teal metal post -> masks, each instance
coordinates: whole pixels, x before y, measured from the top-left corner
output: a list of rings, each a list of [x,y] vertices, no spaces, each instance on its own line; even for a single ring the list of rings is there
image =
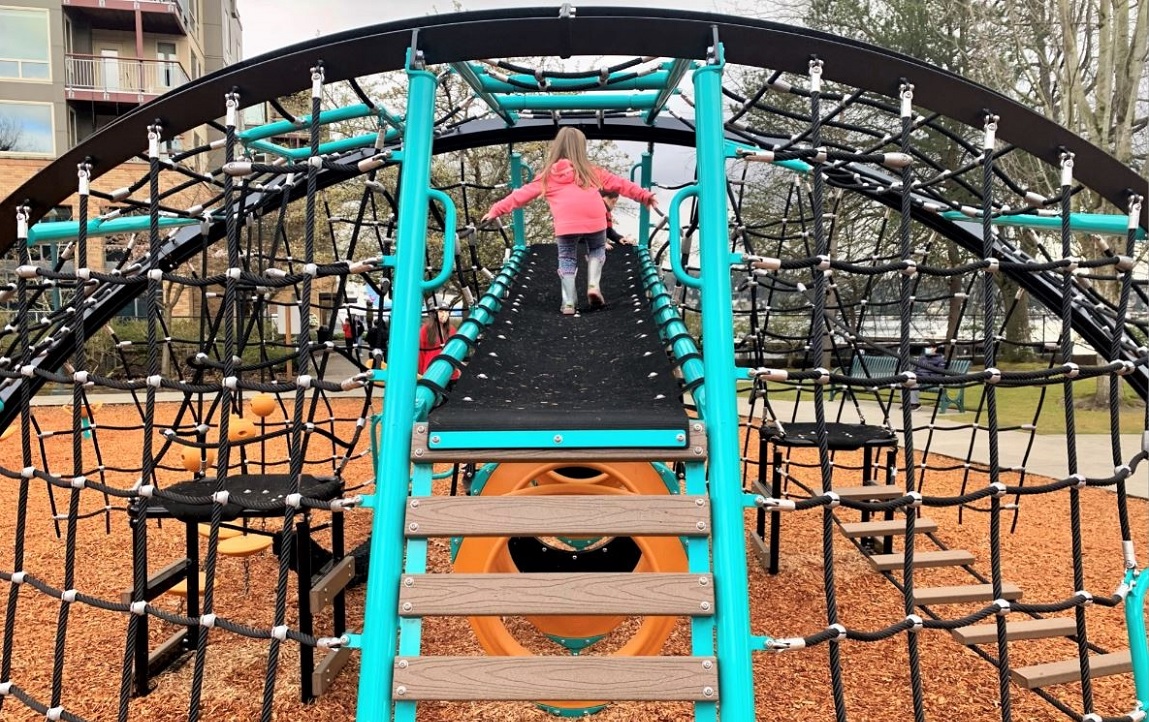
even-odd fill
[[[650,241],[650,209],[645,205],[640,205],[638,220],[638,244],[642,247],[649,247]],[[648,148],[641,156],[639,165],[640,173],[639,184],[648,191],[652,184],[652,150]]]
[[[378,722],[391,718],[391,694],[398,633],[397,603],[404,549],[402,529],[410,477],[411,433],[415,405],[419,327],[427,224],[436,75],[412,63],[416,58],[408,57],[409,84],[404,142],[404,172],[400,190],[396,258],[389,346],[387,391],[382,415],[370,549],[372,563],[368,574],[357,711],[359,722]]]
[[[525,217],[524,212],[521,208],[512,211],[512,224],[514,244],[516,248],[526,247],[525,230]],[[510,184],[513,189],[521,188],[523,184],[523,167],[521,154],[513,150],[510,154]]]
[[[1136,697],[1142,709],[1149,710],[1149,640],[1147,634],[1145,615],[1146,598],[1149,591],[1149,569],[1143,569],[1138,573],[1133,570],[1128,570],[1126,582],[1132,589],[1125,601],[1125,614],[1129,638]]]
[[[751,660],[747,562],[745,553],[741,479],[739,464],[739,434],[733,349],[733,317],[730,271],[731,258],[727,241],[727,204],[722,96],[723,50],[719,43],[706,65],[694,71],[696,115],[696,150],[698,179],[702,325],[705,348],[706,420],[709,449],[709,480],[712,515],[719,679],[724,719],[754,719],[754,698]]]

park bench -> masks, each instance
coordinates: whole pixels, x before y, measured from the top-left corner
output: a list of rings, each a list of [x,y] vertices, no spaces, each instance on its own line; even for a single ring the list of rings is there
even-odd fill
[[[898,361],[895,356],[873,355],[868,356],[854,355],[848,374],[855,378],[876,378],[893,376],[898,373],[897,367]],[[964,387],[948,387],[921,383],[919,390],[922,394],[935,395],[939,409],[943,413],[949,408],[954,408],[961,412],[965,411]],[[970,359],[952,359],[947,362],[945,372],[955,374],[967,374],[970,369]],[[831,385],[829,398],[832,402],[838,393],[852,389],[841,385]],[[922,370],[915,371],[921,376]],[[844,367],[841,372],[846,373]]]

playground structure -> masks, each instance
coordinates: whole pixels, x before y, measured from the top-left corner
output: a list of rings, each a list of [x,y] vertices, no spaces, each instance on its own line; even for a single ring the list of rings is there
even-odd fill
[[[959,78],[886,51],[795,28],[705,14],[562,7],[453,15],[391,24],[306,43],[201,79],[135,111],[59,159],[0,205],[0,247],[17,258],[16,280],[3,293],[16,306],[0,368],[0,425],[17,430],[20,452],[0,468],[17,508],[11,556],[0,557],[0,578],[8,584],[0,665],[0,705],[54,719],[131,719],[134,698],[167,681],[152,674],[181,652],[195,652],[185,716],[204,715],[207,660],[230,636],[267,641],[260,716],[271,719],[285,645],[299,646],[301,696],[319,696],[352,655],[358,656],[358,719],[416,720],[425,701],[518,700],[576,716],[615,701],[687,701],[694,719],[749,719],[770,711],[755,694],[754,655],[824,647],[834,716],[848,719],[841,649],[847,644],[905,639],[912,716],[927,718],[919,638],[946,630],[997,669],[997,718],[1009,720],[1018,685],[1077,720],[1140,720],[1149,701],[1144,595],[1126,486],[1149,452],[1122,447],[1119,410],[1122,388],[1149,395],[1145,285],[1134,278],[1148,225],[1145,182],[1098,149],[1014,103]],[[694,147],[697,177],[676,190],[661,224],[640,210],[638,247],[611,252],[607,310],[559,320],[552,251],[528,244],[521,210],[507,229],[474,229],[475,195],[496,190],[467,180],[431,186],[434,159],[485,146],[507,146],[510,188],[526,179],[521,144],[548,139],[565,123],[596,139],[649,143],[631,175],[651,188],[656,144]],[[745,511],[761,517],[750,538],[782,586],[780,529],[802,515],[818,515],[826,624],[788,638],[751,625]],[[391,302],[387,365],[331,379],[338,349],[305,323],[290,343],[271,331],[268,313],[295,304],[301,318],[346,307],[345,280],[355,275]],[[999,412],[1012,387],[1060,387],[1065,399],[1066,467],[1059,479],[1027,484],[1025,466],[1001,461]],[[1047,498],[1068,499],[1073,587],[1023,590],[1003,574],[1002,528]],[[74,607],[101,609],[125,629],[117,706],[91,715],[70,704],[68,633]],[[275,540],[278,564],[271,623],[254,627],[214,606],[227,529],[257,529]],[[927,439],[952,392],[979,391],[974,422],[990,447],[988,463],[944,461],[919,444],[909,396],[916,386],[938,389]],[[76,584],[79,526],[130,524],[132,567],[122,600],[92,596]],[[896,587],[903,604],[870,629],[854,627],[836,606],[839,534]],[[1112,475],[1088,478],[1078,471],[1073,381],[1101,377],[1110,387]],[[451,278],[468,301],[468,317],[421,380],[415,374],[420,308]],[[144,295],[148,312],[145,358],[94,369],[88,350],[121,306]],[[29,598],[56,608],[50,673],[40,680],[17,678]],[[32,494],[48,494],[64,546],[63,572],[36,568],[23,543]],[[344,516],[371,515],[362,626],[347,621]],[[488,657],[424,655],[424,617],[469,617]],[[940,545],[941,525],[920,513],[953,508],[986,513],[990,558]],[[201,298],[199,338],[175,338],[158,303],[165,284],[181,284]],[[1044,307],[1057,328],[1056,342],[1011,343],[1003,330],[1026,296]],[[186,526],[186,555],[162,570],[149,569],[149,535],[173,518]],[[1102,650],[1089,635],[1093,607],[1123,607],[1127,646]],[[89,269],[88,238],[114,233],[138,238],[115,270]],[[1044,638],[1069,638],[1077,654],[1021,667],[1010,663],[1010,648]],[[1082,540],[1096,534],[1109,540],[1109,590],[1087,588]],[[634,58],[590,71],[545,71],[514,59],[542,55]],[[31,400],[55,386],[71,393],[71,428],[46,427]],[[1111,487],[1118,529],[1093,530],[1080,508],[1091,487]],[[1134,686],[1124,708],[1100,710],[1093,698],[1093,679],[1131,674]],[[919,362],[920,318],[944,318],[944,369]],[[131,188],[100,188],[98,177],[144,148],[147,168]],[[116,391],[136,409],[137,424],[102,426],[96,395]],[[471,495],[433,494],[437,463],[465,466]],[[221,140],[172,155],[160,154],[160,141],[203,125]],[[368,79],[381,73],[404,87],[402,111],[371,95]],[[77,222],[36,224],[45,209],[78,192]],[[68,249],[51,268],[30,264],[27,246],[64,240]],[[964,476],[959,493],[933,494],[930,477],[954,462]],[[330,515],[330,556],[314,558],[311,515]],[[266,101],[283,120],[243,129],[240,110]],[[457,539],[452,573],[428,565],[436,538]],[[969,584],[924,585],[928,567],[964,568]],[[325,208],[323,192],[352,188],[355,218]],[[138,464],[105,463],[108,445],[137,439]],[[1006,347],[1019,347],[1046,368],[1000,370]],[[1107,236],[1111,247],[1095,259],[1074,255],[1082,234]],[[1078,193],[1104,198],[1113,214],[1074,214]],[[677,623],[689,641],[680,656],[657,656]],[[347,478],[353,463],[371,457],[373,489]],[[1048,178],[1014,179],[1017,158],[1042,164]],[[295,150],[269,141],[287,131],[307,131],[309,145]],[[148,624],[158,619],[180,630],[155,649]],[[176,613],[155,601],[182,582],[185,607]],[[1047,234],[1035,253],[1023,251],[1018,229]],[[292,114],[285,98],[309,90],[309,112]],[[1075,361],[1074,336],[1099,354],[1095,363]],[[521,617],[552,646],[526,643],[520,623]],[[1075,700],[1045,687],[1079,681]],[[34,318],[54,289],[66,302]],[[465,99],[441,91],[449,81],[467,89]],[[372,130],[354,135],[347,124],[366,119]],[[964,602],[977,608],[957,617],[946,610]],[[334,87],[355,102],[330,105]],[[761,187],[786,189],[758,203]]]

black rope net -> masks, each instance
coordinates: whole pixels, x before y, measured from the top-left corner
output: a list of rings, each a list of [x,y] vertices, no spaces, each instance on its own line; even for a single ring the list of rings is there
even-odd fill
[[[328,84],[318,63],[298,94],[250,107],[238,92],[219,99],[224,118],[173,138],[158,121],[139,142],[147,151],[120,172],[91,181],[92,162],[77,168],[77,234],[33,262],[26,242],[9,253],[0,390],[10,437],[0,469],[5,505],[15,510],[0,569],[5,598],[0,693],[3,710],[69,720],[139,717],[138,641],[155,642],[158,627],[186,630],[185,647],[196,652],[187,684],[187,719],[205,714],[212,648],[229,636],[259,641],[267,680],[252,704],[269,721],[283,692],[284,655],[334,654],[347,644],[348,620],[317,630],[297,612],[291,573],[318,542],[332,551],[317,564],[332,565],[345,553],[342,522],[369,487],[371,422],[381,397],[369,371],[383,366],[397,214],[401,76],[375,76]],[[1090,678],[1089,605],[1119,606],[1128,590],[1085,590],[1080,496],[1102,486],[1113,491],[1121,528],[1109,531],[1111,553],[1134,566],[1127,483],[1147,454],[1122,444],[1122,411],[1127,378],[1146,378],[1147,288],[1134,274],[1135,234],[1104,241],[1071,228],[1068,215],[1090,195],[1065,170],[993,141],[994,116],[977,129],[914,107],[911,85],[898,100],[823,81],[816,61],[809,76],[735,66],[727,71],[728,137],[742,158],[729,162],[730,248],[746,259],[732,274],[739,358],[756,371],[745,388],[744,486],[766,477],[768,459],[752,451],[754,435],[784,436],[793,424],[813,423],[811,454],[788,445],[780,463],[784,495],[761,500],[771,513],[819,513],[827,626],[767,642],[774,651],[826,645],[835,717],[848,719],[840,646],[903,636],[908,641],[913,717],[927,718],[918,638],[922,630],[951,630],[997,619],[997,644],[970,647],[999,670],[999,718],[1011,720],[1010,659],[1005,620],[1073,610],[1082,684],[1078,700],[1034,690],[1073,719],[1134,719],[1095,711]],[[436,157],[432,178],[462,212],[455,230],[432,208],[429,236],[461,232],[449,290],[427,300],[430,309],[447,299],[465,310],[481,297],[512,241],[509,229],[474,229],[474,221],[507,189],[507,151],[518,151],[537,168],[542,156],[537,142],[480,154],[467,135],[501,117],[452,76],[443,76],[435,142],[457,148]],[[859,629],[836,606],[837,531],[846,509],[905,520],[904,563],[883,573],[905,599],[887,627]],[[944,544],[944,531],[914,539],[918,510],[954,506],[989,516],[992,556],[965,566],[972,582],[992,586],[991,602],[956,619],[916,603],[915,555]],[[1036,602],[1006,602],[999,537],[1030,496],[1070,504],[1074,587],[1038,590]],[[279,561],[271,613],[259,618],[217,603],[225,531],[242,517],[242,525],[274,537]],[[855,459],[830,447],[831,430],[842,425],[881,427],[898,443],[895,470],[906,493],[880,502],[835,496],[839,476],[863,471]],[[1113,473],[1089,478],[1076,468],[1075,381],[1095,378],[1107,387]],[[160,559],[152,541],[177,526],[181,507],[202,558],[202,599],[193,590],[175,611],[151,583]],[[587,81],[563,90],[594,91],[609,77],[643,77],[669,59],[637,58],[609,68],[540,70],[527,58],[486,65],[503,82]],[[1064,399],[1065,474],[1033,480],[1031,449],[1058,387]],[[85,591],[101,573],[86,564],[93,530],[131,540],[116,596]],[[642,121],[644,111],[522,111],[521,120],[609,129]],[[117,657],[115,707],[91,708],[82,681]],[[74,628],[90,619],[125,630],[118,649],[76,649]],[[1003,424],[1000,410],[1015,389],[1037,392],[1031,418]],[[666,274],[687,325],[698,330],[699,298]],[[658,120],[692,128],[689,86]],[[959,495],[931,494],[931,475],[955,469],[963,474]],[[34,554],[27,540],[48,521],[60,553]],[[1008,227],[995,222],[1017,216],[1064,219],[1059,228]],[[329,109],[365,106],[359,118],[330,124],[309,123]],[[298,532],[311,515],[324,516],[327,537],[316,542]],[[1007,432],[1023,436],[1021,456],[1004,461],[1000,438]],[[362,319],[364,342],[344,343],[343,319]],[[691,270],[696,218],[687,217],[683,261]],[[651,238],[655,259],[667,269],[665,228]],[[253,478],[278,480],[265,497],[244,487]],[[126,220],[131,231],[108,235],[99,227]],[[435,277],[441,260],[431,251],[425,278]],[[126,308],[139,315],[132,325],[115,321]],[[66,413],[50,402],[62,394],[71,402]],[[1078,358],[1092,344],[1096,360]]]

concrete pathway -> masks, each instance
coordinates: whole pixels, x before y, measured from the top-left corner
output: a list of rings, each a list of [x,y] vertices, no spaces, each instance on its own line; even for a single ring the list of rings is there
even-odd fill
[[[1065,436],[1056,434],[1034,434],[1030,449],[1030,433],[1022,431],[999,432],[999,460],[1003,467],[1024,468],[1028,473],[1058,479],[1069,476],[1067,460],[1067,441]],[[916,450],[985,463],[989,461],[988,432],[971,429],[956,429],[965,422],[949,421],[944,414],[939,414],[931,431],[929,427],[933,409],[924,407],[914,412],[914,445]],[[1114,472],[1110,436],[1097,434],[1077,435],[1076,442],[1079,473],[1092,478],[1111,476]],[[794,402],[771,400],[772,407],[782,420],[814,421],[812,402],[800,404],[798,416],[793,416]],[[1128,494],[1149,499],[1149,463],[1142,463],[1127,481]],[[1149,442],[1142,434],[1124,434],[1120,437],[1122,459],[1127,462]],[[877,403],[859,402],[862,413],[869,424],[881,423],[883,412]],[[843,415],[843,420],[850,424],[858,422],[857,414],[849,405]],[[899,410],[894,416],[895,430],[901,435]],[[837,413],[837,402],[827,407],[830,414]],[[749,401],[743,401],[742,406],[743,415],[747,410]],[[760,416],[762,406],[758,403],[755,414]]]

